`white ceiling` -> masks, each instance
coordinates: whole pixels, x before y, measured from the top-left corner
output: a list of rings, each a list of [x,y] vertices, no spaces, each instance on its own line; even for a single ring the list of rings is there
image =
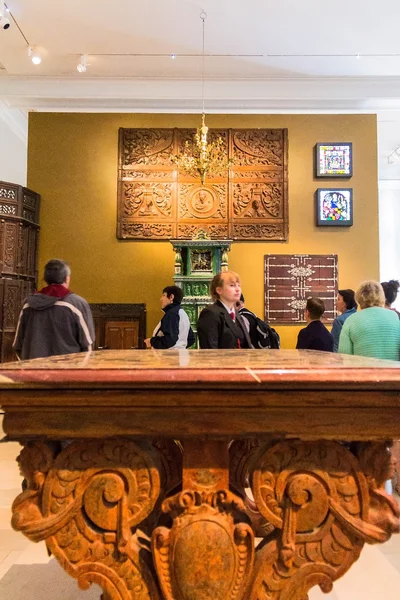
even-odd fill
[[[77,56],[86,53],[90,55],[90,75],[94,77],[158,77],[191,78],[201,74],[201,8],[207,12],[205,35],[207,76],[218,78],[245,78],[329,76],[342,77],[400,76],[400,50],[398,34],[400,7],[398,0],[382,0],[378,9],[376,0],[351,0],[346,3],[326,3],[316,0],[301,2],[297,0],[205,0],[198,2],[191,0],[76,0],[5,0],[30,44],[43,47],[47,55],[41,66],[36,68],[26,58],[26,43],[15,26],[2,33],[0,40],[1,59],[9,74],[21,76],[76,76]],[[104,56],[104,54],[133,54],[137,56]],[[176,60],[169,59],[171,53],[178,55]]]
[[[198,112],[201,105],[202,29],[201,10],[206,11],[205,32],[205,90],[206,112],[378,112],[380,145],[380,171],[383,178],[400,178],[400,165],[387,165],[387,155],[400,144],[400,0],[349,0],[345,3],[327,3],[320,0],[204,0],[200,3],[194,0],[70,0],[5,0],[24,35],[13,22],[7,31],[0,30],[0,100],[10,109],[69,111],[145,111]],[[27,56],[28,44],[42,49],[43,61],[35,67]],[[79,74],[76,69],[81,54],[88,54],[87,73]]]

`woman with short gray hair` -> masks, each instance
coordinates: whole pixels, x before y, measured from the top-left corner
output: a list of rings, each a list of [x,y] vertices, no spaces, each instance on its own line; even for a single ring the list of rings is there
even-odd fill
[[[339,341],[339,353],[358,355],[393,360],[400,360],[400,322],[395,312],[384,309],[385,299],[383,288],[379,282],[371,280],[361,283],[355,295],[361,310],[347,318],[343,325]]]
[[[382,287],[380,283],[376,281],[370,280],[372,281],[366,281],[360,284],[360,286],[356,292],[355,296],[356,300],[362,310],[363,309],[373,307],[384,307],[385,301],[385,295]]]

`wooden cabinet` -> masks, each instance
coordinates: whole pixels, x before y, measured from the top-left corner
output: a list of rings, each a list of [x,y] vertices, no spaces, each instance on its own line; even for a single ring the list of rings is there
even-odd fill
[[[0,335],[1,351],[0,358],[2,362],[14,360],[16,358],[12,348],[19,313],[25,297],[37,287],[37,255],[39,232],[39,219],[40,195],[22,186],[0,181]]]
[[[105,338],[105,344],[108,349],[127,349],[138,348],[139,336],[139,325],[138,321],[128,322],[130,321],[111,321],[106,323]]]
[[[144,348],[143,340],[146,334],[146,308],[145,304],[91,304],[95,327],[95,349],[119,349]]]

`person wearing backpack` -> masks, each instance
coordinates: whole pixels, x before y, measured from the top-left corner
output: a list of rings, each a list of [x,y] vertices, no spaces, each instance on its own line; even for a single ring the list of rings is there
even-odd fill
[[[214,300],[214,304],[205,307],[200,314],[197,324],[197,330],[199,341],[200,349],[236,349],[251,348],[251,342],[247,328],[245,323],[241,316],[236,311],[236,304],[240,297],[241,291],[240,279],[237,273],[230,271],[227,271],[216,274],[210,284],[210,294]]]
[[[278,333],[265,322],[248,309],[245,306],[245,300],[243,294],[241,294],[240,299],[236,304],[238,314],[240,314],[248,327],[250,337],[253,348],[258,349],[280,349],[280,338]]]

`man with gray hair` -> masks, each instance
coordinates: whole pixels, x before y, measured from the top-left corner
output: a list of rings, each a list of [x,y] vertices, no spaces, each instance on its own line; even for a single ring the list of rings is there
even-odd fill
[[[88,351],[92,349],[94,341],[94,327],[92,315],[88,303],[81,297],[69,290],[70,278],[71,271],[69,265],[64,261],[57,259],[52,259],[45,265],[44,279],[48,286],[28,296],[24,302],[19,317],[13,347],[20,359],[28,359]]]

